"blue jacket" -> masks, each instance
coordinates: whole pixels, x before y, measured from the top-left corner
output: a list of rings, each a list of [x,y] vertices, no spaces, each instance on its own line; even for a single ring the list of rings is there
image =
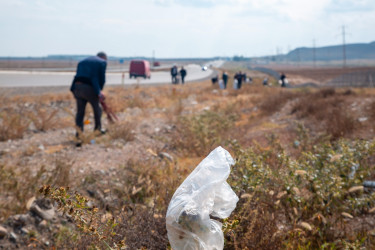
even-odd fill
[[[96,56],[92,56],[85,59],[79,62],[77,68],[76,74],[70,89],[72,92],[75,88],[75,83],[78,81],[89,84],[94,88],[95,92],[99,95],[104,86],[105,82],[105,75],[107,63],[106,60]]]

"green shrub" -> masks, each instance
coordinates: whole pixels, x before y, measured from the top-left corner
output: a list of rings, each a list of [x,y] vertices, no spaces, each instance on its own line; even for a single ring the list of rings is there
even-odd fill
[[[268,147],[264,148],[257,146],[242,150],[238,145],[234,145],[237,161],[230,178],[231,185],[239,194],[248,193],[249,201],[238,206],[234,218],[239,221],[237,228],[233,229],[237,234],[237,242],[247,243],[248,234],[249,224],[256,225],[261,221],[263,225],[269,225],[269,236],[272,240],[265,242],[269,244],[273,239],[275,246],[282,240],[284,245],[294,248],[302,247],[315,248],[321,247],[325,244],[335,243],[337,247],[351,243],[348,238],[358,239],[356,235],[364,232],[356,230],[350,230],[351,223],[343,223],[345,217],[362,215],[375,205],[375,193],[369,192],[363,192],[363,181],[369,179],[374,173],[374,167],[371,163],[375,150],[375,143],[371,141],[353,141],[341,140],[334,144],[326,143],[314,146],[311,151],[304,152],[296,159],[291,158],[277,140],[273,140]],[[256,235],[260,233],[264,237],[266,230],[259,227],[258,231],[252,231],[252,239],[256,239]],[[256,245],[256,247],[267,247],[266,245]],[[257,216],[260,212],[263,216]],[[341,241],[340,245],[336,241]]]

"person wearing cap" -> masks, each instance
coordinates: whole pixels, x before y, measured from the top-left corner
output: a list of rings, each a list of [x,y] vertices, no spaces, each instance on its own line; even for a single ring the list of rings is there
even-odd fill
[[[94,114],[95,124],[94,131],[98,131],[104,133],[101,126],[101,119],[102,111],[100,105],[100,100],[105,98],[102,92],[105,82],[105,75],[107,64],[107,55],[103,52],[99,52],[96,56],[92,56],[84,59],[78,63],[76,74],[74,78],[70,89],[75,97],[77,105],[77,111],[75,119],[75,123],[77,127],[80,131],[77,131],[77,138],[80,132],[83,132],[84,128],[84,121],[85,109],[88,102],[90,103],[93,109]]]

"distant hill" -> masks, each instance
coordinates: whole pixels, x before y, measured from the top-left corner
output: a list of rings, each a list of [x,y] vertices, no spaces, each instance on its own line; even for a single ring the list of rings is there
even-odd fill
[[[375,42],[369,43],[345,44],[346,59],[350,60],[353,59],[375,59]],[[343,45],[335,45],[333,46],[319,47],[315,48],[315,60],[318,61],[343,60]],[[281,57],[289,61],[314,61],[314,48],[302,47],[296,49]]]

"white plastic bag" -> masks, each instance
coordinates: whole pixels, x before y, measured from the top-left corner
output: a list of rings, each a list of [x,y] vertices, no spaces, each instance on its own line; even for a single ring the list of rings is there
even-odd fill
[[[203,160],[185,180],[176,191],[172,198],[167,211],[166,221],[168,236],[172,249],[177,250],[183,249],[218,250],[223,249],[224,245],[224,238],[222,230],[222,224],[216,220],[210,219],[210,215],[220,218],[227,218],[235,208],[238,201],[238,198],[226,181],[230,173],[230,166],[235,163],[228,151],[221,147],[217,147]]]
[[[238,80],[236,79],[234,79],[233,85],[233,89],[237,90],[238,88]]]
[[[224,86],[224,82],[221,78],[219,81],[219,85],[220,89],[224,89],[225,87]]]

